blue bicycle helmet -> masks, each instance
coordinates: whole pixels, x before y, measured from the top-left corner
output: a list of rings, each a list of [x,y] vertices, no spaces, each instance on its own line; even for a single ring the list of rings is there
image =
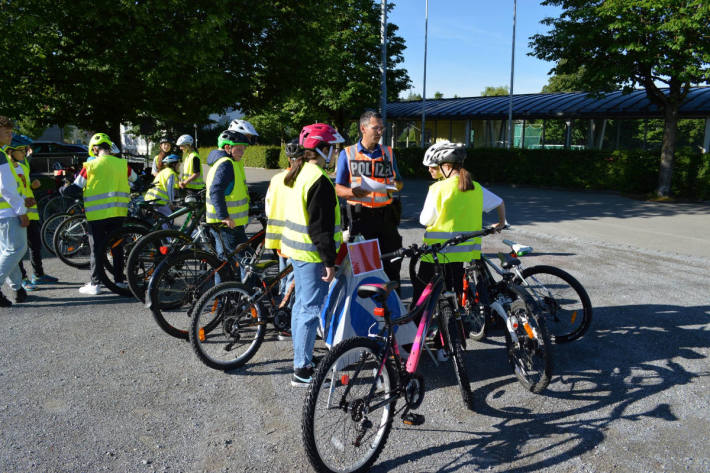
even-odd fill
[[[11,144],[7,146],[7,149],[16,149],[29,147],[33,143],[32,139],[24,135],[18,134],[13,133],[12,138]]]
[[[171,154],[166,156],[162,159],[162,163],[164,164],[168,164],[175,163],[180,161],[180,157],[175,154]]]

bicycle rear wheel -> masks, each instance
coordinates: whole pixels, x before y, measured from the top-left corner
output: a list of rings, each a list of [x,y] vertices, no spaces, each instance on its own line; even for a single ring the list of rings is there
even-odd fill
[[[54,249],[53,242],[54,235],[56,230],[63,221],[71,216],[67,213],[63,213],[59,214],[55,214],[43,222],[40,230],[42,246],[53,255],[56,254]]]
[[[67,197],[60,195],[56,195],[48,200],[44,205],[41,216],[42,220],[46,221],[50,217],[55,214],[60,213],[65,213],[74,203],[76,199],[75,198]]]
[[[377,341],[364,337],[356,337],[345,340],[333,347],[320,363],[315,373],[306,398],[302,418],[302,433],[307,455],[312,466],[318,472],[364,472],[374,463],[384,447],[391,429],[396,400],[392,392],[396,389],[395,371],[388,360],[384,365],[382,372],[378,374],[382,356],[382,347]],[[374,386],[374,396],[367,402],[367,395]],[[374,404],[389,400],[379,407]]]
[[[243,365],[255,355],[263,341],[266,330],[266,319],[263,308],[257,303],[250,302],[248,289],[242,284],[235,282],[225,282],[209,289],[197,302],[191,312],[191,321],[189,335],[190,342],[194,352],[201,361],[211,368],[222,370],[234,369]]]
[[[190,237],[177,230],[159,230],[143,236],[134,245],[128,256],[125,270],[127,283],[132,294],[141,302],[145,302],[145,290],[151,276],[161,261],[175,249],[191,242]]]
[[[458,382],[462,398],[465,405],[468,409],[473,410],[474,405],[470,382],[470,377],[466,365],[464,357],[464,349],[462,344],[463,336],[463,326],[454,316],[450,301],[441,301],[439,306],[441,325],[446,328],[444,334],[447,345],[447,348],[450,353],[453,364],[454,371]]]
[[[464,326],[467,332],[468,337],[474,340],[479,341],[486,337],[488,330],[488,326],[486,313],[480,304],[476,302],[477,298],[476,289],[476,282],[470,273],[471,269],[467,269],[463,276],[464,280],[463,286],[465,293],[461,306],[463,310],[463,318]]]
[[[187,311],[207,290],[214,286],[214,277],[217,269],[223,262],[215,255],[206,251],[190,249],[176,253],[164,259],[158,266],[149,281],[146,291],[146,303],[159,327],[168,334],[177,338],[188,340],[190,321]],[[220,272],[221,279],[225,280],[227,271]]]
[[[511,304],[508,315],[510,325],[514,327],[513,332],[518,340],[514,341],[508,328],[504,328],[505,337],[509,360],[513,365],[515,374],[521,384],[529,391],[538,393],[545,389],[551,380],[552,370],[552,355],[550,339],[543,317],[534,312],[535,303],[522,289],[515,286],[514,292],[517,296]]]
[[[88,268],[90,265],[91,251],[89,243],[88,230],[88,225],[85,215],[81,214],[67,218],[58,225],[53,237],[53,246],[54,252],[61,261],[69,266],[77,268]]]
[[[130,252],[137,241],[149,231],[142,226],[128,225],[124,225],[109,234],[106,240],[106,245],[101,254],[103,262],[102,282],[107,288],[116,294],[123,296],[130,296],[132,295],[127,285],[125,272],[127,256]],[[119,271],[113,270],[117,262],[119,265]],[[123,259],[119,262],[114,257],[119,255]]]
[[[519,282],[530,294],[534,298],[543,314],[548,331],[553,335],[556,343],[564,343],[578,339],[587,332],[592,320],[592,305],[588,295],[582,285],[570,274],[556,267],[540,265],[524,269],[522,273],[525,282]]]

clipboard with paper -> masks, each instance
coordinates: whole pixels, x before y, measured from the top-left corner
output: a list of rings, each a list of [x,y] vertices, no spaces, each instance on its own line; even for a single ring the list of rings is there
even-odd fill
[[[375,180],[366,176],[361,176],[359,188],[369,192],[379,192],[383,193],[389,191],[396,191],[398,190],[396,186],[392,184],[386,184]]]

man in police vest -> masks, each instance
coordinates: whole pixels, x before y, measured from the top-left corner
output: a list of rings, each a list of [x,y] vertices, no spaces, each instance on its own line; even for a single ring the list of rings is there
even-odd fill
[[[108,135],[101,133],[94,134],[89,143],[89,154],[93,159],[84,163],[82,169],[72,185],[63,191],[64,195],[76,193],[77,188],[83,189],[84,208],[88,224],[88,231],[91,254],[90,262],[91,280],[78,291],[84,294],[95,295],[101,293],[100,286],[103,269],[99,252],[105,251],[105,245],[109,232],[121,226],[128,212],[130,197],[130,182],[134,182],[138,177],[125,160],[111,155],[113,144]],[[120,245],[112,249],[114,280],[118,287],[127,287],[123,273],[123,249]]]
[[[230,130],[224,130],[218,138],[218,150],[211,151],[210,155],[215,161],[207,175],[206,184],[206,223],[221,223],[225,226],[210,229],[214,236],[218,255],[223,259],[240,244],[247,240],[244,228],[248,221],[249,201],[247,186],[238,164],[241,159],[248,144],[248,138],[241,133]]]
[[[381,253],[393,251],[401,247],[402,238],[398,231],[399,216],[399,208],[393,204],[392,190],[372,192],[362,189],[362,177],[364,176],[382,184],[396,187],[397,191],[401,190],[403,185],[391,148],[379,144],[384,128],[382,116],[377,111],[367,111],[360,116],[359,126],[362,137],[359,142],[341,151],[337,162],[335,186],[338,197],[346,198],[348,206],[348,215],[350,219],[350,235],[360,234],[366,239],[378,239]],[[401,260],[394,262],[384,262],[384,269],[390,280],[400,281]]]

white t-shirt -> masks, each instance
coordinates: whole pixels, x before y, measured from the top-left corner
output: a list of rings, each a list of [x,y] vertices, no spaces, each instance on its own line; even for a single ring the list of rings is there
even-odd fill
[[[427,195],[423,208],[420,214],[420,223],[424,226],[428,226],[434,223],[438,215],[434,196],[429,192]],[[503,201],[500,197],[490,191],[483,186],[481,186],[483,194],[483,212],[486,213],[500,206]]]

